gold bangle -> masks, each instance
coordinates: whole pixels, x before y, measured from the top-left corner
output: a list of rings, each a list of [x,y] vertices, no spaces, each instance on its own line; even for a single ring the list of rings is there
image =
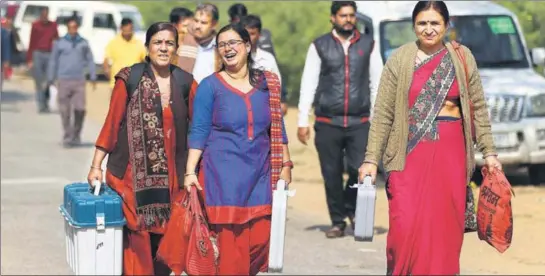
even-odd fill
[[[99,167],[91,165],[90,167],[93,169],[97,169],[98,170],[103,171],[101,167]]]
[[[184,176],[195,175],[197,174],[194,172],[192,173],[188,173],[184,174]]]

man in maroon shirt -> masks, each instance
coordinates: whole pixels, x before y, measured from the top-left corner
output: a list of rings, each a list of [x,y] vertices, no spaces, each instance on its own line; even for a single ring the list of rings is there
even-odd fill
[[[46,90],[47,88],[47,69],[51,50],[53,43],[58,37],[57,23],[48,20],[48,8],[44,7],[41,11],[40,18],[32,24],[29,46],[27,52],[27,61],[28,69],[32,71],[35,82],[36,90],[36,97],[39,113],[45,113],[49,111],[47,104]]]

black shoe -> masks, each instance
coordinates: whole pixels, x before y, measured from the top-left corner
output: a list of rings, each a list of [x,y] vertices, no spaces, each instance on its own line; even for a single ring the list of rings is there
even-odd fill
[[[50,113],[50,109],[47,107],[43,107],[39,109],[38,112],[40,114],[46,114]]]
[[[341,225],[335,225],[325,232],[326,237],[330,239],[335,238],[339,238],[344,236],[345,234],[344,230],[345,227]]]
[[[75,147],[73,146],[75,145],[71,142],[63,142],[62,144],[63,148],[68,149]]]

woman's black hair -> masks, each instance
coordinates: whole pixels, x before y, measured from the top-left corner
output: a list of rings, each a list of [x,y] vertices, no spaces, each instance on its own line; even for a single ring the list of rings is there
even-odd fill
[[[449,12],[447,7],[444,1],[418,1],[418,2],[415,6],[412,13],[412,20],[414,25],[416,22],[416,18],[420,12],[430,10],[428,9],[433,9],[436,11],[443,17],[445,24],[449,24]]]
[[[175,38],[176,48],[178,48],[178,32],[175,26],[172,24],[168,22],[158,22],[154,23],[147,29],[146,34],[146,38],[145,43],[146,49],[149,45],[152,37],[159,32],[166,30],[170,31],[174,36]],[[149,56],[146,56],[145,60],[149,63],[150,61]]]
[[[221,33],[223,33],[231,30],[237,33],[245,43],[251,43],[250,36],[243,24],[239,23],[232,23],[221,28],[218,32],[216,36],[216,44]],[[254,61],[251,55],[252,50],[247,56],[247,65],[249,72],[250,79],[250,83],[253,87],[257,87],[262,79],[263,75],[263,70],[253,68]],[[222,63],[220,71],[224,71],[226,66]]]

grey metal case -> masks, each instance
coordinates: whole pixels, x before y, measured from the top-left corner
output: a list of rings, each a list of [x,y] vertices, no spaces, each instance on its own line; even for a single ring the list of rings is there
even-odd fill
[[[363,183],[359,183],[352,186],[352,188],[358,188],[357,199],[355,219],[355,224],[354,237],[356,241],[363,241],[370,242],[373,240],[374,232],[375,209],[376,203],[376,186],[372,184],[371,177],[368,176],[364,178]]]

